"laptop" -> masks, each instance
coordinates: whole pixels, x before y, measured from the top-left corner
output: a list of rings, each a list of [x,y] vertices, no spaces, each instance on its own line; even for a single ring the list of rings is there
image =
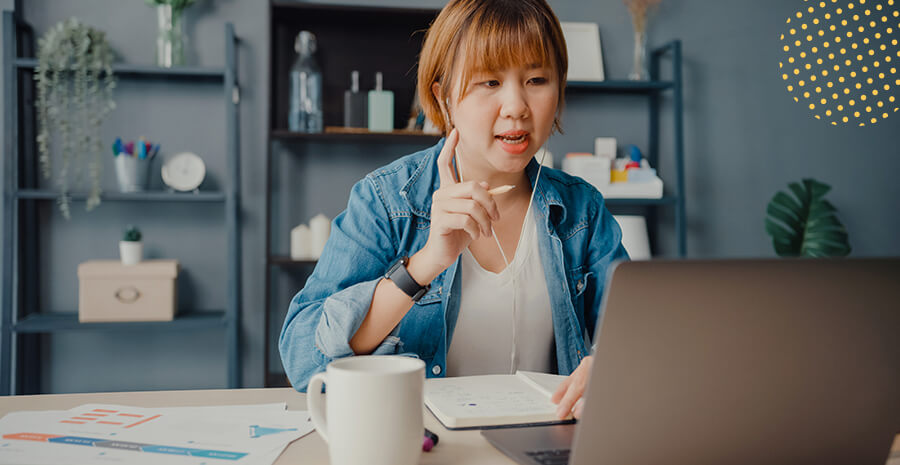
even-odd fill
[[[575,425],[487,430],[481,433],[490,443],[521,464],[598,465],[610,464],[729,465],[885,465],[895,436],[900,432],[900,259],[781,259],[775,260],[665,261],[626,262],[616,266],[607,285],[604,313],[595,333],[598,341],[581,420]]]

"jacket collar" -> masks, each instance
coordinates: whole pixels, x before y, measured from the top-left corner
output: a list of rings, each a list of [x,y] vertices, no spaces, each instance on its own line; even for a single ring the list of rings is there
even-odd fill
[[[426,150],[425,156],[419,159],[418,164],[409,179],[399,192],[400,196],[405,198],[414,214],[429,221],[433,194],[440,186],[440,179],[437,164],[437,158],[446,138],[442,138],[436,145]],[[562,202],[560,193],[557,189],[558,184],[549,181],[550,173],[546,168],[541,171],[541,181],[534,198],[534,203],[544,214],[548,219],[548,227],[557,226],[566,219],[566,208]],[[532,158],[525,170],[533,187],[539,168],[539,164],[537,160]]]

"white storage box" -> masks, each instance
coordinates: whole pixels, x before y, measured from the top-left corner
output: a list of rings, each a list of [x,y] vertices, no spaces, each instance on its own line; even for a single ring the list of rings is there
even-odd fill
[[[147,260],[135,265],[124,265],[118,260],[101,260],[81,263],[78,267],[79,287],[79,322],[161,321],[169,321],[173,319],[176,311],[177,293],[176,281],[179,268],[178,260]]]

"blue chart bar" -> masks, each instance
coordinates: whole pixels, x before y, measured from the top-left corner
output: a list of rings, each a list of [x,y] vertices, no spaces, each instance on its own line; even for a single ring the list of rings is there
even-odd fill
[[[147,446],[142,449],[145,452],[160,453],[176,455],[183,455],[187,456],[191,455],[189,449],[177,447],[163,446]]]
[[[95,443],[99,441],[98,439],[79,437],[65,436],[63,437],[50,438],[47,442],[56,443],[62,443],[75,445],[94,446]]]
[[[12,435],[3,435],[8,439],[41,440],[45,438],[47,442],[124,450],[152,453],[191,456],[233,461],[239,460],[249,453],[226,451],[199,449],[157,445],[93,438],[68,436],[48,437],[31,433],[20,433]]]

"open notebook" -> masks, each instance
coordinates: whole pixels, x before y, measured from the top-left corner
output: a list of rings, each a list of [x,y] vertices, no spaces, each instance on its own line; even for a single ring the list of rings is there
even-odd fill
[[[486,375],[428,379],[425,383],[424,397],[426,406],[447,429],[477,429],[544,424],[569,423],[573,421],[571,416],[559,421],[556,416],[557,405],[549,400],[565,376],[523,371],[518,371],[513,375]]]

